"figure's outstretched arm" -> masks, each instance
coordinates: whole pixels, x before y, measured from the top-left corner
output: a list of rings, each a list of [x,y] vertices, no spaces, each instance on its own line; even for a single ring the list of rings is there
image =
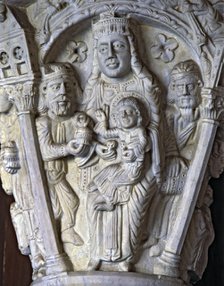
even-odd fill
[[[108,120],[103,110],[100,109],[95,112],[96,117],[97,121],[97,122],[94,128],[94,131],[99,135],[106,139],[118,138],[119,137],[118,130],[117,128],[109,129],[108,126]]]

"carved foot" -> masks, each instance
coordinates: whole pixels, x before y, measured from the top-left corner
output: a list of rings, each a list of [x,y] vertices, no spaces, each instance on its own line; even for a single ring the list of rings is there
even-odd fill
[[[158,239],[154,238],[149,238],[143,245],[143,249],[146,249],[152,247],[152,246],[157,244],[158,243]]]
[[[39,268],[41,269],[34,269],[32,276],[33,281],[46,275],[46,268],[44,267]]]
[[[100,266],[100,261],[99,259],[95,259],[91,258],[89,262],[87,267],[87,271],[91,271],[98,270]]]
[[[150,247],[149,252],[149,256],[152,257],[157,257],[161,255],[165,245],[165,241],[161,240],[157,243],[157,244]]]
[[[33,269],[32,279],[35,280],[38,278],[40,278],[46,275],[46,269],[45,262],[43,258],[40,254],[37,255],[32,258],[31,256],[31,258]]]
[[[35,281],[38,277],[38,270],[36,269],[34,269],[32,275],[32,280]]]
[[[65,243],[70,243],[75,245],[76,246],[80,246],[84,244],[82,243],[84,243],[82,239],[78,234],[73,228],[69,228],[62,232],[61,237],[62,241]]]

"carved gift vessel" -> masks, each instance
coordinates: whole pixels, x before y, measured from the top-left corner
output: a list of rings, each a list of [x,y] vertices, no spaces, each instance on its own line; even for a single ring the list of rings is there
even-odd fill
[[[208,184],[210,177],[219,177],[224,168],[223,83],[222,77],[223,51],[223,15],[218,13],[221,4],[212,4],[208,1],[152,1],[140,0],[102,1],[72,0],[56,1],[38,0],[31,4],[21,1],[21,7],[0,3],[0,71],[1,177],[4,190],[14,196],[15,201],[11,206],[10,211],[21,254],[29,255],[33,270],[33,286],[56,285],[188,285],[200,279],[206,266],[208,249],[214,238],[214,234],[209,207],[212,202],[212,189]]]

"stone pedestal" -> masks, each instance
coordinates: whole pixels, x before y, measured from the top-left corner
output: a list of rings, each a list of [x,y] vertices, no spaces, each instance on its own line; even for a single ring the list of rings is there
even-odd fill
[[[92,286],[97,286],[101,285],[106,286],[124,286],[128,285],[129,286],[180,286],[187,285],[182,280],[178,279],[161,276],[140,274],[136,273],[105,272],[99,271],[97,272],[88,272],[64,273],[57,276],[47,277],[37,280],[30,285],[33,286]]]

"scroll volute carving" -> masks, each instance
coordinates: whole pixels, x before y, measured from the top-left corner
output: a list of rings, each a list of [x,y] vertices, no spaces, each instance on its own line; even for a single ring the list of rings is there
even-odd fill
[[[147,55],[141,55],[136,43],[139,35],[134,33],[136,22],[129,17],[115,13],[116,8],[100,14],[89,29],[85,42],[73,36],[65,39],[64,54],[70,49],[69,63],[56,61],[40,64],[40,81],[6,85],[0,96],[1,129],[2,179],[5,190],[15,196],[15,204],[10,209],[21,252],[30,256],[33,268],[34,285],[48,285],[49,275],[53,273],[52,284],[57,285],[54,274],[60,275],[60,268],[57,263],[65,258],[76,271],[89,271],[134,272],[182,278],[182,282],[201,277],[206,263],[201,264],[201,259],[207,256],[207,250],[214,237],[209,208],[213,196],[207,180],[212,176],[219,176],[223,169],[222,150],[222,138],[217,137],[209,160],[210,147],[215,135],[215,129],[223,111],[223,104],[218,87],[208,85],[208,73],[204,75],[205,63],[201,63],[189,49],[181,60],[183,44],[177,36],[169,34],[159,26],[155,32],[167,47],[165,51],[155,45],[147,49]],[[23,121],[30,112],[35,119],[35,124],[30,121],[37,158],[46,181],[46,203],[49,208],[48,226],[53,227],[48,239],[36,208],[42,208],[29,176],[32,156],[26,152]],[[73,5],[77,7],[83,4],[75,1],[49,1],[63,15]],[[166,67],[166,73],[154,75],[152,65],[147,64],[148,53],[153,63]],[[93,61],[88,70],[88,78],[79,73],[89,55]],[[187,20],[198,21],[200,16],[188,11]],[[201,164],[198,153],[205,159],[205,167]],[[200,146],[207,133],[209,142]],[[71,285],[72,277],[73,273],[64,285]],[[82,49],[80,57],[74,47]],[[24,225],[30,225],[29,231],[24,231]],[[22,187],[24,183],[28,187],[25,193]],[[55,243],[53,248],[46,241]],[[153,10],[157,5],[152,1]],[[172,9],[177,9],[178,3]]]

